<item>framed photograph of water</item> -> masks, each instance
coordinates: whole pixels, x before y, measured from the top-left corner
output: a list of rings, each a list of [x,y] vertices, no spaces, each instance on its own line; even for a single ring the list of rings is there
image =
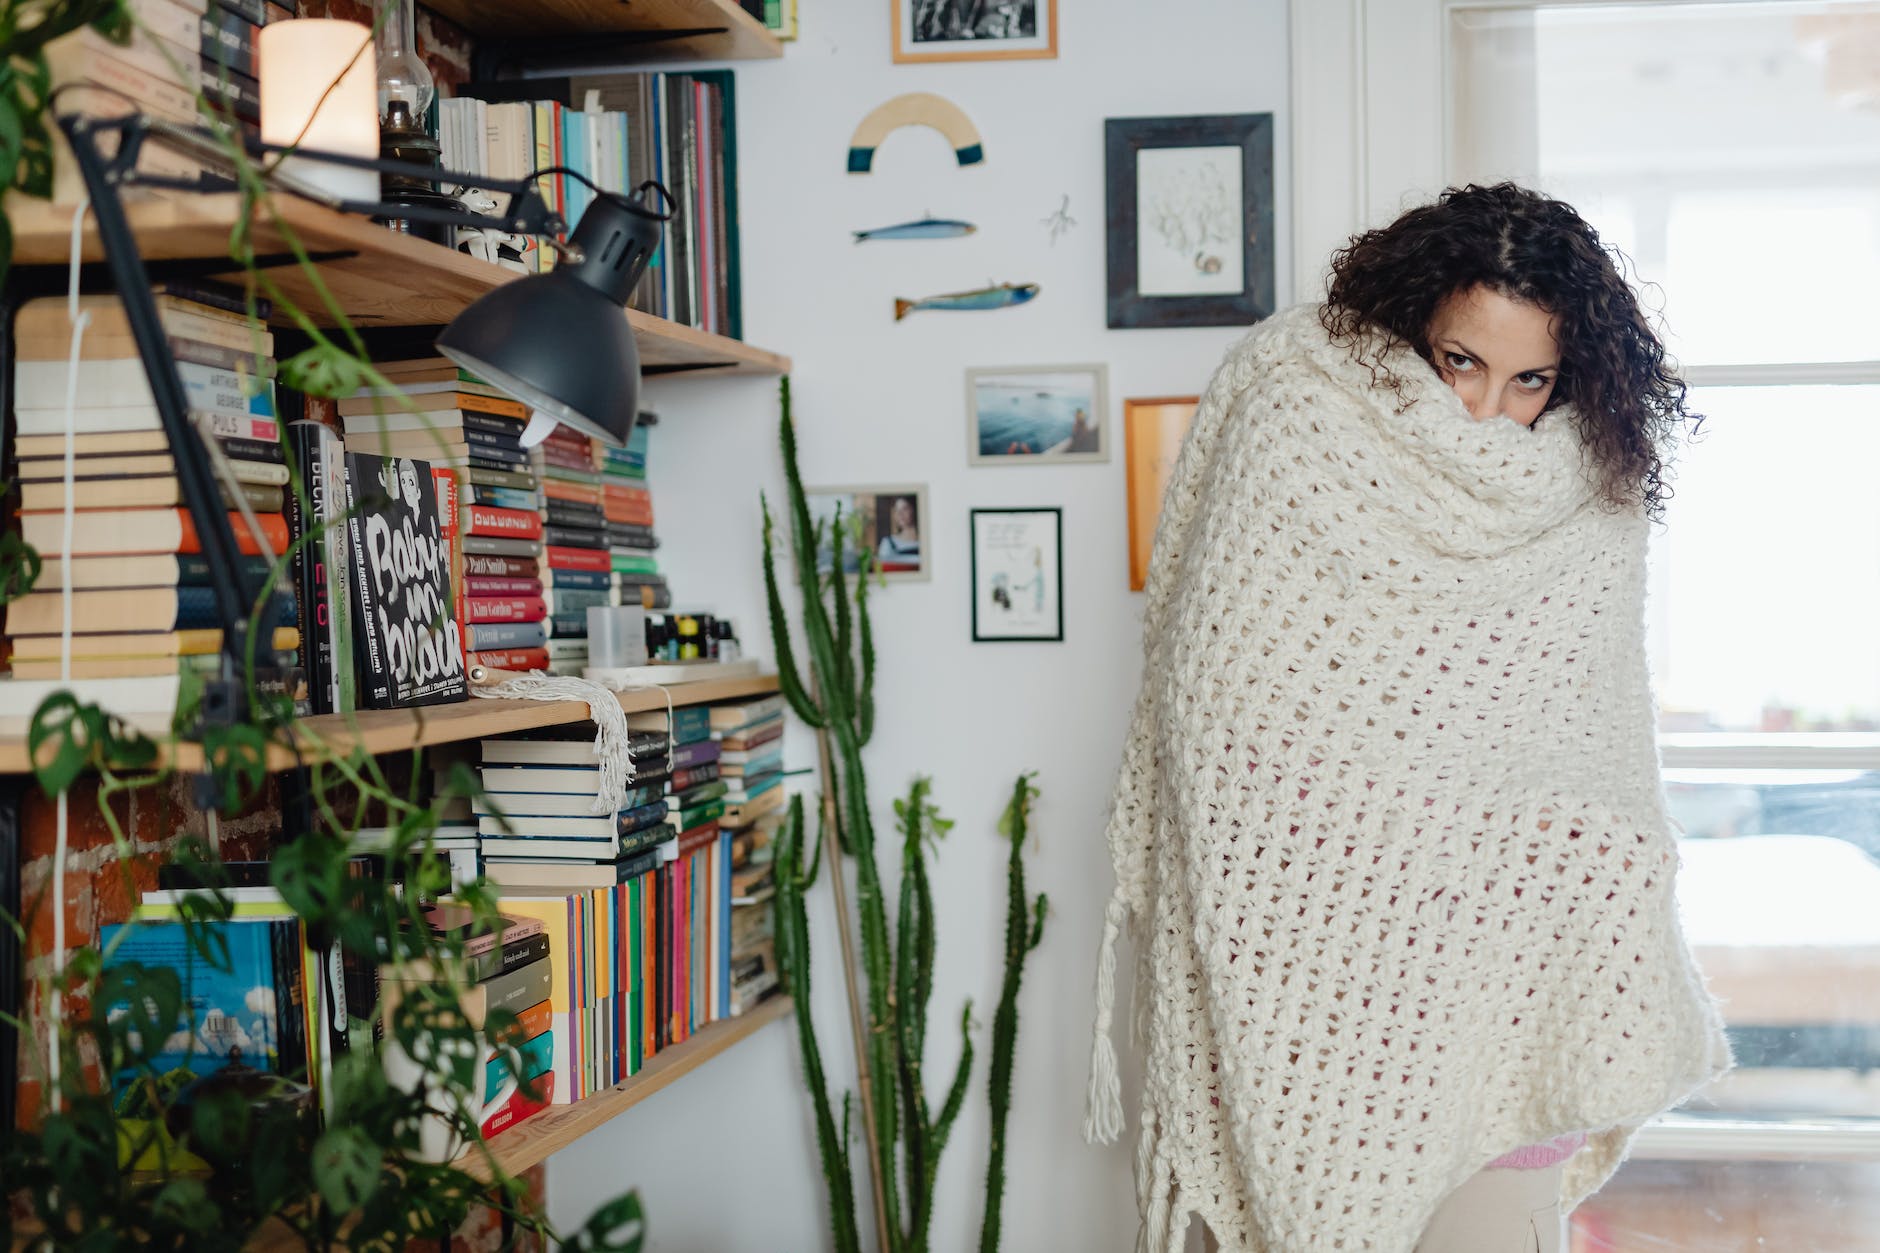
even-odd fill
[[[1057,0],[906,0],[890,0],[893,32],[892,59],[896,64],[1057,58]]]
[[[1255,114],[1111,119],[1105,122],[1106,184],[1107,323],[1110,328],[1248,326],[1273,312],[1275,301],[1273,118],[1270,113]]]
[[[1085,365],[968,369],[966,378],[969,463],[975,465],[1102,463],[1111,459],[1107,366]]]

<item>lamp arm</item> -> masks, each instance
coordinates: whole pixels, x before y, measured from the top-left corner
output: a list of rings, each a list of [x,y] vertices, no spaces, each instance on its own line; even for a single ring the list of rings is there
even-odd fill
[[[264,142],[251,136],[243,140],[249,157],[292,156],[300,160],[361,169],[441,183],[474,186],[509,197],[509,212],[499,216],[345,199],[298,178],[276,163],[265,171],[268,184],[338,211],[366,216],[435,221],[553,239],[567,232],[569,224],[543,200],[534,174],[507,180],[411,162]],[[157,184],[177,189],[176,179],[143,176],[135,165],[143,142],[153,139],[187,155],[226,169],[230,159],[216,130],[134,114],[108,119],[90,119],[78,114],[60,115],[59,124],[84,122],[94,134],[109,131],[120,136],[115,156],[100,159],[107,178],[120,185]]]
[[[120,182],[97,145],[97,132],[113,127],[75,114],[57,117],[85,184],[113,282],[118,290],[175,464],[184,500],[199,539],[222,632],[219,672],[204,684],[200,715],[205,724],[231,725],[246,718],[246,693],[241,680],[245,664],[249,603],[240,580],[241,556],[199,435],[189,416],[188,401],[163,329],[150,281],[118,192]]]

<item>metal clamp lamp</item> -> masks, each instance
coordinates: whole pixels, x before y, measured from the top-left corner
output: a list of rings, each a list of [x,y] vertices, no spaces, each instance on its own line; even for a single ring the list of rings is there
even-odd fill
[[[270,160],[265,167],[270,186],[354,215],[438,220],[542,237],[564,257],[557,269],[503,284],[480,297],[445,327],[436,344],[442,354],[533,408],[529,442],[538,442],[559,422],[614,446],[624,445],[638,416],[639,354],[623,308],[659,243],[662,224],[672,218],[672,197],[650,180],[626,197],[598,190],[567,244],[556,239],[567,226],[542,200],[534,180],[554,171],[587,181],[583,175],[557,167],[507,182],[410,163],[247,140],[248,155],[261,160],[290,153],[299,169],[318,163],[483,187],[510,199],[507,215],[488,215],[343,198]],[[190,419],[187,398],[165,336],[148,276],[118,190],[136,184],[196,192],[208,191],[195,181],[138,172],[137,159],[145,141],[155,140],[227,170],[228,156],[216,131],[133,115],[101,119],[68,112],[57,117],[87,189],[111,276],[122,302],[176,463],[180,486],[201,541],[223,630],[219,674],[204,685],[202,722],[228,726],[244,718],[246,701],[242,682],[249,608],[258,589],[241,587],[239,551],[215,484],[208,452]],[[100,136],[116,136],[112,156],[104,156]]]

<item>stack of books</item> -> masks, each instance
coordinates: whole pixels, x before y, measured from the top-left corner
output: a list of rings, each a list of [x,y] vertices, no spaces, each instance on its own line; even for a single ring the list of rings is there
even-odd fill
[[[587,608],[611,603],[612,579],[606,516],[598,499],[603,477],[596,467],[592,440],[563,425],[532,451],[535,469],[543,485],[546,564],[551,584],[546,593],[549,632],[548,667],[556,672],[580,674],[587,663]]]
[[[541,575],[542,525],[537,475],[519,441],[527,417],[526,408],[442,357],[380,363],[377,368],[395,385],[397,396],[371,388],[338,402],[348,451],[418,458],[449,472],[457,498],[452,568],[455,607],[469,664],[512,670],[544,669],[547,612]]]
[[[782,982],[775,949],[774,868],[772,853],[775,832],[782,815],[774,810],[731,836],[730,1017],[740,1016],[778,991]]]
[[[653,609],[669,608],[671,604],[671,592],[653,554],[657,543],[652,495],[645,476],[645,426],[635,426],[635,438],[641,447],[639,475],[623,472],[632,468],[623,458],[603,473],[601,491],[608,535],[610,566],[619,589],[618,603]]]
[[[196,96],[203,83],[200,27],[205,15],[205,0],[139,0],[130,7],[136,18],[129,41],[120,45],[88,26],[52,41],[44,49],[51,86],[56,90],[75,84],[95,84],[97,88],[62,91],[59,110],[78,110],[98,117],[140,112],[151,118],[189,124],[197,122]],[[137,164],[140,171],[194,180],[205,171],[201,162],[158,143],[146,144]],[[68,205],[85,198],[85,186],[67,144],[60,138],[52,142],[53,202]]]
[[[650,609],[670,608],[672,601],[670,589],[658,565],[656,553],[659,543],[652,524],[652,501],[647,479],[648,434],[653,415],[642,413],[625,449],[603,448],[596,453],[596,464],[603,477],[602,487],[617,605],[636,605]]]
[[[64,298],[28,300],[16,318],[15,430],[21,492],[20,535],[45,561],[34,590],[7,607],[15,680],[56,680],[60,673],[66,585],[71,587],[72,677],[111,682],[110,693],[79,691],[122,714],[159,714],[173,708],[181,668],[212,665],[222,640],[208,569],[124,309],[114,295],[82,297],[80,310],[89,317],[72,395],[73,515],[68,547],[66,528],[67,385],[71,330]],[[289,536],[282,514],[287,473],[274,414],[272,337],[234,310],[241,302],[216,288],[170,286],[157,295],[158,312],[199,430],[214,440],[233,474],[234,486],[219,480],[230,526],[245,557],[240,572],[246,589],[259,591],[273,557],[285,552]],[[270,655],[299,646],[293,588],[286,585],[262,611],[263,688],[304,698],[303,677],[289,659]],[[252,529],[238,510],[244,503],[256,517]],[[22,687],[8,697],[30,699]]]
[[[635,780],[619,810],[596,814],[594,806],[600,789],[600,768],[594,752],[594,728],[585,723],[543,730],[530,736],[486,740],[481,743],[483,793],[473,804],[485,874],[501,886],[575,885],[596,886],[617,882],[621,863],[672,838],[664,786],[669,772],[666,735],[645,729],[631,732],[628,745],[636,763]]]
[[[258,29],[270,20],[267,0],[212,0],[204,12],[201,3],[194,6],[201,12],[199,52],[203,93],[243,129],[259,133],[260,111],[257,48]],[[165,0],[138,0],[137,8],[139,12]],[[291,16],[298,6],[289,3],[281,16]]]
[[[755,700],[710,707],[712,733],[720,746],[720,773],[726,784],[726,809],[721,821],[731,836],[730,1012],[735,1017],[774,993],[780,984],[774,941],[774,883],[770,853],[786,796],[782,783],[782,735],[785,707],[781,694]]]
[[[553,1103],[555,1078],[552,1063],[555,1039],[551,1008],[556,952],[553,939],[539,918],[513,913],[502,914],[498,930],[476,930],[470,909],[447,901],[425,907],[425,920],[435,934],[460,940],[471,986],[462,1006],[472,1027],[482,1028],[491,1009],[505,1009],[517,1015],[517,1024],[505,1041],[515,1045],[523,1065],[518,1073],[504,1054],[485,1048],[482,1058],[480,1129],[486,1139],[532,1116]]]
[[[784,701],[780,694],[753,701],[711,707],[712,734],[719,748],[719,769],[727,788],[724,797],[727,808],[727,824],[738,830],[782,805]]]

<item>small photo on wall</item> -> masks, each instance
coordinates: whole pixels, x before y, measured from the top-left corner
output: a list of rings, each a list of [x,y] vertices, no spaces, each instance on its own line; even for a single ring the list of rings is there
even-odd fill
[[[967,371],[969,462],[974,465],[1107,462],[1111,457],[1108,429],[1107,366],[1099,365],[973,369]]]
[[[861,551],[875,555],[874,569],[889,581],[920,581],[931,577],[925,531],[928,515],[926,485],[906,484],[854,487],[805,487],[805,498],[813,522],[820,523],[826,534],[818,553],[818,570],[827,574],[834,564],[834,543],[829,533],[839,515],[844,537],[844,574],[859,574]]]
[[[1026,641],[1063,641],[1063,618],[1061,509],[1055,508],[975,509],[970,511],[973,592],[972,637],[975,642]]]
[[[1057,58],[1056,0],[888,0],[893,12],[893,61],[901,63]]]

